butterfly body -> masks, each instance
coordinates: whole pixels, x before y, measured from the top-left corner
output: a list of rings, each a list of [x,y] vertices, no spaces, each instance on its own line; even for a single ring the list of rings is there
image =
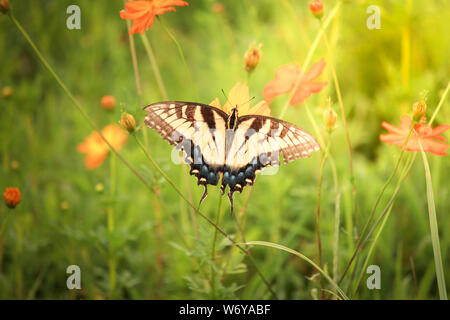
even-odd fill
[[[198,185],[204,186],[205,190],[200,202],[207,196],[207,185],[217,185],[221,179],[221,190],[223,195],[228,185],[229,190],[228,194],[233,212],[233,192],[241,192],[247,186],[253,185],[257,174],[262,168],[271,165],[278,165],[281,153],[286,163],[298,158],[309,157],[312,152],[319,150],[319,145],[311,135],[290,123],[271,117],[259,115],[246,115],[238,117],[238,105],[228,114],[217,108],[207,105],[197,103],[176,101],[153,103],[144,108],[147,112],[145,119],[145,124],[154,129],[167,141],[185,154],[184,161],[191,166],[190,174],[196,176]]]

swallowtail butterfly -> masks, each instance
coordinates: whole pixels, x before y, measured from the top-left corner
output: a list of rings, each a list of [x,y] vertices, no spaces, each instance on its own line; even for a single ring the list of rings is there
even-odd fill
[[[315,139],[307,132],[290,123],[271,117],[259,115],[250,115],[238,116],[238,105],[228,114],[217,108],[208,105],[189,102],[170,101],[154,103],[143,108],[148,112],[145,118],[145,124],[156,131],[166,140],[178,149],[183,151],[185,156],[184,161],[190,165],[190,174],[195,176],[199,185],[203,185],[205,189],[200,204],[207,195],[207,184],[217,185],[220,179],[222,196],[229,185],[228,195],[231,207],[233,213],[233,193],[237,191],[241,193],[245,186],[254,184],[257,173],[263,168],[269,165],[279,165],[279,155],[282,154],[285,164],[299,158],[310,157],[312,152],[321,149]]]

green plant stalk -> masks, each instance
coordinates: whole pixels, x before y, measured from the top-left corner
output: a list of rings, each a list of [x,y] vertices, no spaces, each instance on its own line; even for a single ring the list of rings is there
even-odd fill
[[[129,33],[131,26],[130,20],[126,19],[127,28],[128,32],[128,36],[130,45],[130,50],[132,61],[137,92],[140,100],[142,93],[142,88],[139,74],[138,61],[137,59],[135,45],[133,35]]]
[[[379,229],[375,236],[374,240],[371,244],[369,248],[368,252],[360,272],[352,297],[355,297],[359,289],[359,287],[368,264],[370,258],[371,258],[372,254],[377,242],[378,242],[379,237],[383,230],[392,210],[393,204],[388,207],[388,208],[387,212],[382,221]]]
[[[415,123],[413,122],[407,137],[404,142],[402,148],[399,158],[393,171],[386,182],[383,186],[381,190],[369,215],[369,217],[364,226],[360,234],[355,248],[353,254],[348,263],[338,283],[339,284],[341,283],[354,260],[361,248],[360,247],[364,237],[366,229],[367,229],[373,217],[383,195],[386,189],[394,177],[400,165],[402,159],[405,153],[405,148],[413,130]]]
[[[142,91],[142,87],[139,74],[138,60],[137,60],[135,44],[133,35],[129,33],[131,26],[130,20],[126,19],[130,49],[133,67],[137,93],[139,100],[139,105],[141,105]],[[163,239],[163,226],[161,210],[162,204],[161,206],[160,200],[155,191],[154,196],[152,200],[152,205],[156,223],[157,223],[156,230],[156,236],[159,248],[161,248],[160,244],[162,243]],[[158,249],[156,252],[156,270],[159,276],[162,282],[162,273],[163,269],[162,262],[162,252]],[[144,142],[147,152],[151,153],[150,147],[148,141],[148,137],[147,130],[143,130]],[[151,174],[153,184],[155,185],[154,189],[159,189],[159,185],[157,179]],[[158,67],[156,64],[156,68]]]
[[[349,131],[345,114],[345,109],[343,103],[342,96],[339,83],[336,72],[333,56],[334,55],[333,50],[328,40],[327,34],[326,34],[324,25],[320,19],[320,24],[323,35],[324,41],[328,50],[329,58],[330,63],[329,64],[335,86],[336,92],[338,98],[338,102],[340,109],[343,124],[345,129],[347,145],[349,154],[350,162],[350,170],[352,182],[354,188],[354,179],[353,164],[352,149]]]
[[[321,273],[328,281],[337,291],[341,296],[343,299],[348,300],[348,298],[342,290],[331,278],[327,273],[310,259],[304,255],[297,251],[279,244],[263,241],[250,241],[245,243],[248,245],[258,245],[270,247],[274,248],[288,252],[297,256],[308,263]]]
[[[449,81],[445,90],[433,114],[428,123],[431,126],[433,122],[441,108],[449,91],[450,87],[450,81]]]
[[[234,214],[234,220],[238,230],[241,236],[242,241],[245,243],[246,242],[245,237],[244,231],[241,225],[241,224],[238,219],[237,215],[242,213],[238,212],[238,213]],[[248,246],[246,246],[246,249],[248,249]]]
[[[198,100],[198,91],[194,81],[190,70],[187,63],[182,49],[181,46],[174,35],[173,34],[165,25],[159,15],[156,16],[156,17],[160,23],[165,32],[168,34],[169,38],[173,41],[176,46],[181,59],[183,63],[191,83],[193,87],[196,99]]]
[[[322,268],[322,246],[320,234],[320,227],[321,205],[321,198],[322,190],[323,176],[324,168],[328,154],[330,146],[330,140],[328,139],[327,145],[325,150],[324,150],[319,170],[319,174],[317,190],[317,201],[315,213],[315,224],[316,222],[315,230],[315,234],[317,250],[318,258],[318,265]],[[321,279],[321,286],[322,298],[323,296],[323,282]]]
[[[332,166],[332,171],[334,184],[335,200],[334,217],[335,219],[334,224],[333,247],[333,279],[335,282],[338,280],[339,258],[339,237],[340,215],[340,197],[341,195],[339,189],[339,185],[336,167],[334,166],[334,162],[331,162]],[[332,132],[330,131],[328,134],[328,139],[330,146],[328,149],[328,154],[331,160],[333,160],[330,149],[331,147],[331,136]]]
[[[273,290],[270,285],[261,272],[255,262],[249,251],[244,248],[235,241],[222,229],[208,217],[204,215],[201,211],[187,199],[181,191],[175,184],[167,175],[158,165],[151,156],[151,155],[147,153],[145,148],[141,141],[137,138],[136,134],[133,134],[137,143],[146,156],[153,166],[163,177],[174,189],[187,204],[198,214],[205,220],[215,228],[220,233],[225,237],[235,246],[248,256],[253,265],[254,265],[255,269],[260,276],[263,281],[266,285],[268,289],[275,298],[278,299],[276,294]]]
[[[336,72],[334,60],[334,54],[333,49],[328,40],[328,37],[321,19],[320,20],[320,26],[323,33],[323,37],[327,48],[330,63],[329,64],[335,86],[339,106],[343,124],[346,136],[346,140],[348,149],[349,159],[350,175],[350,179],[352,186],[353,210],[356,235],[357,237],[358,229],[357,199],[356,193],[356,189],[354,172],[353,165],[353,154],[350,136],[344,108],[342,96],[338,79]]]
[[[155,77],[160,91],[163,99],[167,101],[168,99],[167,91],[166,91],[164,83],[162,79],[158,65],[151,46],[145,33],[141,37],[142,40],[147,54]]]
[[[217,238],[217,229],[214,230],[214,234],[211,252],[211,260],[214,265],[215,263],[216,244]],[[212,295],[212,299],[216,299],[215,277],[215,270],[213,266],[211,268],[211,279]],[[222,196],[219,196],[219,203],[216,215],[216,225],[219,225],[220,221],[221,209],[222,200]]]
[[[371,244],[369,251],[366,257],[354,290],[353,296],[356,295],[363,276],[368,264],[368,262],[375,247],[379,237],[389,216],[394,202],[403,182],[406,178],[410,171],[415,160],[416,154],[410,155],[407,161],[398,181],[395,189],[389,201],[375,223],[370,230],[361,245],[364,246],[367,242],[372,234],[382,220],[380,228],[377,233],[374,240]]]
[[[115,224],[114,209],[112,203],[114,201],[115,189],[116,172],[115,167],[116,167],[115,160],[115,155],[112,154],[110,157],[110,190],[109,199],[107,207],[107,227],[110,239],[114,238]],[[109,295],[110,299],[115,299],[116,281],[116,268],[115,247],[110,242],[109,247],[109,255],[108,259],[109,275]]]
[[[282,4],[284,5],[291,15],[296,24],[300,34],[300,36],[305,44],[307,46],[311,45],[311,40],[310,40],[308,35],[304,28],[304,25],[297,16],[293,7],[290,1],[288,0],[281,0]]]
[[[323,34],[323,30],[320,29],[313,42],[309,50],[308,51],[307,56],[302,66],[302,72],[304,72],[308,66],[317,47]],[[282,109],[278,118],[282,119],[286,112],[290,102],[300,83],[301,78],[299,78],[294,85],[285,104]],[[338,1],[338,2],[331,11],[327,18],[325,20],[324,25],[324,29],[326,29],[332,19],[336,14],[340,7],[342,1]]]
[[[448,300],[447,295],[446,286],[441,255],[438,228],[433,190],[432,186],[432,182],[429,164],[420,139],[418,139],[419,144],[424,166],[426,181],[427,197],[429,218],[430,224],[430,231],[432,243],[437,281],[438,285],[439,295],[441,300]]]

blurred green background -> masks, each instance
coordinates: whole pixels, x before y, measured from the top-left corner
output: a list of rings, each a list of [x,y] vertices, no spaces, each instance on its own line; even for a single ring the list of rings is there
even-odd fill
[[[0,87],[11,86],[12,96],[0,98],[0,191],[10,186],[20,187],[23,199],[14,211],[0,205],[0,224],[10,216],[0,237],[0,299],[186,299],[190,298],[263,299],[272,297],[248,258],[218,234],[214,261],[210,256],[216,231],[192,211],[152,167],[133,139],[129,138],[121,152],[157,190],[154,195],[111,153],[101,167],[88,171],[84,166],[84,156],[75,148],[93,131],[41,63],[7,15],[0,15]],[[447,33],[450,10],[448,1],[345,1],[326,31],[332,45],[353,147],[359,229],[365,222],[378,194],[400,155],[400,151],[379,141],[382,120],[398,125],[401,115],[408,113],[422,90],[428,90],[428,117],[432,114],[450,78],[450,38]],[[273,79],[276,67],[296,61],[301,65],[320,26],[308,9],[308,1],[222,1],[223,11],[218,12],[216,1],[195,0],[161,17],[181,45],[198,91],[197,97],[175,46],[157,20],[146,34],[153,49],[170,100],[209,102],[218,97],[224,102],[221,90],[228,92],[235,83],[247,81],[256,102],[262,100],[262,88]],[[100,127],[118,122],[122,111],[129,111],[141,124],[144,116],[141,106],[163,100],[158,87],[140,35],[134,34],[143,96],[137,94],[126,24],[119,16],[124,1],[41,1],[12,1],[14,14],[68,87]],[[381,267],[381,290],[368,290],[363,282],[356,299],[437,299],[438,295],[430,235],[423,163],[417,158],[411,173],[403,185],[370,262]],[[259,176],[253,191],[235,195],[236,216],[243,225],[246,240],[264,240],[286,245],[316,260],[315,219],[320,152],[312,157],[282,166],[275,176]],[[313,268],[293,255],[267,247],[253,247],[252,257],[278,296],[283,299],[312,299],[320,288]],[[333,136],[331,150],[336,162],[341,192],[338,261],[341,274],[354,249],[354,220],[345,133],[340,116]],[[439,226],[442,257],[449,287],[450,204],[448,156],[429,155]],[[170,157],[172,148],[150,129],[142,126],[137,135],[144,141],[144,129],[154,159],[196,205],[203,191],[188,174],[188,166],[173,164]],[[325,268],[332,274],[335,194],[331,170],[326,164],[322,192],[321,235]],[[326,68],[322,77],[329,84],[319,93],[306,100],[319,124],[329,96],[338,111],[338,106],[330,70]],[[244,67],[243,55],[252,43],[262,44],[262,60],[249,79]],[[221,204],[220,226],[237,240],[241,241],[235,219],[229,215],[228,201],[225,197]],[[288,109],[285,119],[313,133],[313,129],[302,104]],[[219,188],[210,187],[210,193],[200,210],[215,222],[220,202]],[[68,30],[66,8],[73,3],[81,7],[81,30]],[[368,30],[366,8],[373,3],[381,7],[381,30]],[[68,290],[66,268],[73,263],[81,268],[81,290]],[[99,103],[103,95],[114,95],[117,102],[114,111],[105,110]],[[436,118],[435,125],[450,122],[447,100]],[[328,59],[325,43],[321,40],[312,60]],[[271,106],[273,116],[277,116],[286,100],[285,96],[275,99]],[[394,190],[391,184],[383,198],[378,214]],[[325,16],[337,1],[325,1]],[[108,216],[114,219],[114,228],[108,228]]]

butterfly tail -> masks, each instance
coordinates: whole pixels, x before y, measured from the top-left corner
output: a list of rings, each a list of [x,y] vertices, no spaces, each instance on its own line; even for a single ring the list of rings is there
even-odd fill
[[[207,190],[207,186],[206,184],[202,186],[204,186],[204,192],[200,200],[198,207],[200,207],[200,206],[203,201],[207,196],[208,195]]]
[[[230,203],[230,213],[232,217],[234,209],[233,197],[233,193],[235,192],[230,191],[228,194],[229,199]]]

